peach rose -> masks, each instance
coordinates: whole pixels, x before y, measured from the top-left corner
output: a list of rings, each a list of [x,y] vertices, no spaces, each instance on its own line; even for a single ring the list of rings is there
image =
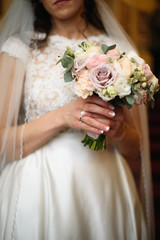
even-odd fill
[[[113,64],[116,71],[119,75],[125,77],[129,77],[132,73],[132,66],[131,62],[128,57],[125,56],[118,61],[114,61]]]
[[[83,98],[87,98],[87,97],[92,95],[94,90],[96,89],[94,88],[92,83],[89,78],[89,71],[85,69],[86,70],[82,70],[78,72],[76,77],[77,81],[75,83],[75,93],[79,96]]]

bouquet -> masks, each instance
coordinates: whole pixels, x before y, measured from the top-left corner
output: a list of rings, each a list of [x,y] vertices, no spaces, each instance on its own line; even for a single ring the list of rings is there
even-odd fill
[[[101,46],[94,42],[90,43],[85,41],[78,45],[78,51],[73,51],[68,45],[63,56],[59,61],[66,70],[64,74],[64,81],[67,82],[74,81],[75,93],[76,95],[85,99],[89,96],[96,94],[105,101],[109,101],[116,106],[127,106],[129,110],[133,104],[141,104],[150,101],[152,106],[154,105],[154,95],[159,89],[158,79],[153,74],[148,64],[134,52],[132,51],[127,54],[120,49],[117,48],[115,44],[110,46],[103,44]],[[104,150],[105,146],[105,135],[101,134],[96,137],[98,138],[94,138],[88,132],[82,142],[84,146],[89,145],[89,149],[96,150],[100,149]]]

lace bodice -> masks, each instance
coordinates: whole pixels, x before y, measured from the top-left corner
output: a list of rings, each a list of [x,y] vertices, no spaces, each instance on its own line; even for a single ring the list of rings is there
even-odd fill
[[[60,64],[56,65],[58,61],[63,55],[67,45],[71,46],[75,51],[82,40],[71,40],[61,36],[54,35],[54,36],[49,37],[48,45],[41,51],[37,49],[31,51],[27,65],[26,70],[26,74],[24,86],[24,93],[23,104],[24,110],[29,112],[28,117],[28,121],[33,120],[43,115],[48,112],[53,110],[70,102],[76,98],[74,91],[74,82],[64,83],[64,73],[65,69]],[[21,48],[15,47],[15,46],[19,46],[19,41],[17,44],[18,39],[12,40],[12,44],[14,48],[5,46],[2,51],[9,51],[9,54],[18,57],[22,54],[24,55],[26,50],[24,46]],[[104,35],[95,36],[89,37],[88,41],[95,41],[101,43],[111,44],[111,40]]]

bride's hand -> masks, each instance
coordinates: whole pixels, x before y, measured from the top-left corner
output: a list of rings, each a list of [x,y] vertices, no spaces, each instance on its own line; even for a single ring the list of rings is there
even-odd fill
[[[61,108],[61,112],[65,128],[66,127],[68,127],[77,129],[81,129],[95,133],[100,134],[108,132],[111,126],[114,125],[111,120],[112,119],[114,118],[115,114],[113,106],[109,103],[104,101],[97,96],[92,96],[85,99],[80,98],[66,105]],[[80,122],[80,117],[83,112],[84,114],[81,119],[81,121]]]
[[[106,124],[110,127],[109,131],[107,132],[107,136],[109,136],[115,139],[120,140],[121,138],[124,134],[126,130],[127,126],[127,125],[124,120],[124,113],[122,107],[114,107],[115,116],[111,119],[106,118],[103,116],[96,115],[90,114],[90,117],[94,117],[99,121]]]

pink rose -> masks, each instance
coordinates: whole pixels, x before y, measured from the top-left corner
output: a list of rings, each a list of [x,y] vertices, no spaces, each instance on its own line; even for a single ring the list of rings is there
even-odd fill
[[[135,102],[135,104],[139,105],[145,102],[147,98],[147,92],[145,90],[141,90],[139,91],[142,96],[143,97],[140,97],[136,95],[134,96]]]
[[[118,59],[120,56],[120,51],[117,49],[111,49],[113,50],[109,50],[106,54],[107,58],[109,58]]]
[[[143,64],[143,66],[142,66],[145,73],[146,78],[149,80],[153,75],[153,74],[148,64]]]
[[[116,78],[117,74],[110,65],[105,63],[101,63],[100,65],[92,69],[91,69],[89,77],[94,87],[99,91],[101,91],[109,85],[114,83],[114,82]]]
[[[86,61],[86,66],[88,70],[89,68],[89,70],[99,65],[100,63],[105,62],[106,62],[107,58],[108,57],[104,54],[100,55],[95,55],[91,57]]]

